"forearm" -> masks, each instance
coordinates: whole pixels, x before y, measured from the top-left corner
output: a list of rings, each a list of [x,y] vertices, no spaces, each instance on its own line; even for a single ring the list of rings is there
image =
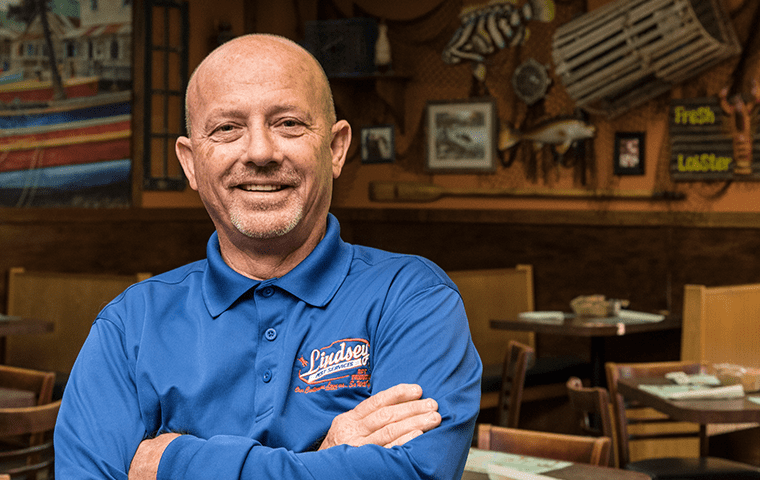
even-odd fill
[[[403,447],[384,448],[376,445],[367,445],[359,447],[339,446],[316,452],[295,453],[284,449],[275,449],[263,446],[254,441],[240,437],[220,436],[205,440],[185,434],[174,440],[165,451],[158,470],[157,480],[198,480],[212,478],[219,480],[236,479],[280,480],[284,478],[299,480],[346,478],[361,480],[377,480],[380,471],[383,478],[406,479],[455,479],[461,472],[465,460],[459,447],[440,445],[438,451],[427,453],[435,456],[435,461],[424,461],[419,464],[414,459],[421,449],[429,447],[414,444],[433,432],[431,431],[413,440]],[[460,450],[456,456],[447,456],[447,450]]]

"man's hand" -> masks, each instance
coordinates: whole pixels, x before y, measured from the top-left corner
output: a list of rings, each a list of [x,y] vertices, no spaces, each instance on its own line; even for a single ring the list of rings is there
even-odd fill
[[[158,436],[152,439],[148,439],[141,442],[132,460],[129,471],[128,480],[156,480],[158,468],[161,456],[168,445],[172,440],[180,435],[176,433],[166,433]]]
[[[378,393],[363,401],[353,409],[335,417],[325,439],[320,446],[319,450],[342,444],[354,446],[373,444],[389,448],[396,445],[401,445],[425,432],[438,426],[441,421],[437,402],[432,399],[421,400],[422,390],[420,386],[411,384],[400,384]]]

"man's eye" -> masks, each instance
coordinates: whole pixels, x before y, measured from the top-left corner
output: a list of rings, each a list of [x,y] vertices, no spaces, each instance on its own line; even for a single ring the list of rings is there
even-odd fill
[[[283,121],[282,125],[286,127],[294,127],[299,126],[299,123],[294,120],[287,120]]]
[[[222,132],[229,132],[233,130],[235,126],[231,125],[223,125],[219,127],[218,126],[217,131]]]

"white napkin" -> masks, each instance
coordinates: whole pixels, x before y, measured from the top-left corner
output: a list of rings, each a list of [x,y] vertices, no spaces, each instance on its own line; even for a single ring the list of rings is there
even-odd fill
[[[642,312],[627,310],[623,309],[625,310],[621,310],[617,316],[621,319],[629,321],[654,322],[658,322],[664,320],[664,315]]]
[[[719,387],[683,391],[670,394],[668,398],[673,399],[701,399],[710,398],[739,398],[744,396],[743,388],[741,384],[736,384]]]
[[[561,311],[535,311],[531,312],[525,312],[519,313],[518,318],[528,321],[555,324],[562,324],[564,321],[564,313]]]

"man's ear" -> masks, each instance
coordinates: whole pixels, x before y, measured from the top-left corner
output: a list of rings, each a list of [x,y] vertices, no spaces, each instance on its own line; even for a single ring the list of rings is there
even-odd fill
[[[185,174],[188,180],[189,185],[193,190],[197,190],[197,184],[195,175],[194,160],[191,141],[188,137],[181,136],[177,138],[175,145],[175,151]]]
[[[348,150],[350,146],[352,135],[351,127],[346,120],[340,120],[332,126],[332,141],[330,146],[332,155],[333,178],[338,178],[341,172],[346,159]]]

